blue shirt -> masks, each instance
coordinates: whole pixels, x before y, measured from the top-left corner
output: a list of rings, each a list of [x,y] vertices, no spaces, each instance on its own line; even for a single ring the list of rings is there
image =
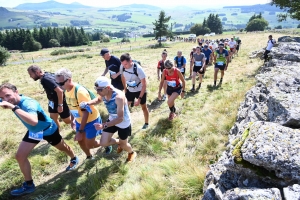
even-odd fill
[[[179,59],[177,55],[174,59],[174,60],[177,64],[177,68],[181,68],[185,63],[186,65],[186,60],[182,55]]]
[[[211,48],[210,50],[209,47],[206,51],[203,47],[202,51],[205,55],[206,59],[209,59],[211,54],[212,54]]]
[[[42,131],[44,136],[48,136],[53,134],[57,129],[58,128],[54,121],[47,115],[46,114],[40,105],[37,101],[28,97],[21,95],[21,99],[18,105],[21,109],[30,114],[34,114],[38,117],[38,121],[37,125],[33,126],[25,122],[16,114],[15,114],[21,121],[30,132],[36,133]]]

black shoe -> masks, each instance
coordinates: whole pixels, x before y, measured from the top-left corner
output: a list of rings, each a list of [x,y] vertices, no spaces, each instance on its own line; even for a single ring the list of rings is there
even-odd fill
[[[195,92],[195,89],[193,88],[189,91],[194,92]]]

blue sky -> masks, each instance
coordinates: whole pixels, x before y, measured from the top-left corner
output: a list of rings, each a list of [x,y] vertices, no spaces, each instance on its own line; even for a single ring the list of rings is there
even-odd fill
[[[125,0],[127,1],[122,0],[104,1],[105,0],[100,1],[94,0],[55,0],[58,2],[64,3],[68,3],[77,2],[85,5],[97,7],[114,7],[122,5],[126,5],[135,3],[142,4],[146,4],[158,6],[163,8],[180,6],[182,5],[195,8],[196,6],[199,10],[207,8],[215,8],[224,6],[245,5],[263,4],[271,2],[271,0],[253,0],[249,1],[235,0],[218,0],[208,1],[192,0],[188,1],[172,0],[168,1],[158,0]],[[48,0],[0,0],[0,6],[7,7],[14,7],[20,4],[25,3],[33,3],[44,2]]]

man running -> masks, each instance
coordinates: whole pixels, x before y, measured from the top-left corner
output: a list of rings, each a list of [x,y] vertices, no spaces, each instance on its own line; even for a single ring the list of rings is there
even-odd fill
[[[86,107],[81,107],[80,104],[82,102],[87,102],[91,100],[90,92],[84,87],[74,82],[73,83],[72,74],[68,69],[62,68],[55,73],[57,82],[65,91],[66,101],[69,107],[71,113],[75,119],[76,127],[76,134],[74,140],[77,141],[83,151],[86,155],[86,159],[94,159],[91,153],[91,149],[101,146],[99,141],[96,140],[96,136],[102,133],[102,131],[97,131],[93,124],[96,123],[102,123],[100,115],[98,111],[94,106]],[[105,149],[106,153],[110,153],[113,147],[109,146]]]
[[[228,44],[230,48],[229,62],[231,62],[231,58],[232,59],[234,54],[236,50],[236,46],[237,44],[233,37],[232,37],[230,41],[229,40]]]
[[[75,169],[79,162],[78,156],[75,156],[74,152],[64,141],[55,122],[46,114],[38,102],[35,100],[23,95],[20,95],[16,87],[9,83],[5,83],[0,86],[0,100],[1,98],[0,106],[5,109],[11,109],[12,111],[21,121],[28,130],[27,131],[19,146],[15,157],[19,165],[20,169],[23,174],[25,181],[21,187],[17,189],[11,191],[11,195],[16,196],[20,196],[26,194],[31,193],[35,191],[35,185],[33,182],[30,161],[29,163],[28,157],[30,153],[39,142],[44,139],[46,141],[57,149],[67,154],[71,159],[70,165],[66,168],[66,172],[67,171]]]
[[[237,40],[236,53],[238,57],[238,53],[240,49],[242,43],[240,38],[238,37],[237,36]]]
[[[97,91],[98,97],[86,103],[84,102],[81,104],[92,105],[97,105],[103,101],[108,111],[109,115],[109,119],[104,124],[98,123],[93,124],[97,130],[103,130],[103,132],[100,140],[101,146],[107,146],[115,144],[119,144],[118,145],[117,153],[121,153],[123,149],[128,152],[127,162],[132,162],[138,154],[132,150],[131,146],[128,142],[128,137],[131,136],[131,123],[130,114],[125,94],[121,91],[115,88],[110,84],[108,79],[102,76],[97,79],[95,83],[95,90]],[[115,132],[118,132],[119,139],[111,138]]]
[[[192,76],[193,68],[193,56],[195,52],[196,54],[196,47],[193,47],[192,51],[190,53],[190,74],[189,78],[193,77]]]
[[[143,129],[147,129],[149,125],[149,112],[146,103],[147,91],[146,93],[147,84],[146,80],[146,76],[142,68],[138,63],[134,63],[131,58],[131,56],[127,53],[121,55],[121,59],[120,57],[121,63],[120,71],[122,74],[122,80],[124,88],[128,88],[125,91],[126,97],[128,101],[128,105],[135,101],[134,105],[137,106],[141,105],[141,107],[143,111],[145,123],[142,128]],[[137,101],[134,100],[137,99]]]
[[[59,119],[58,121],[58,116],[60,116],[63,121],[67,124],[71,124],[72,129],[75,129],[75,124],[70,122],[72,122],[70,113],[69,108],[66,102],[65,96],[63,90],[58,85],[55,81],[55,75],[47,72],[44,73],[39,66],[35,65],[32,65],[27,69],[28,73],[33,80],[35,81],[40,80],[40,82],[44,89],[47,95],[48,101],[49,99],[48,107],[48,111],[50,114],[50,116],[54,121],[58,127],[59,128],[60,128]]]
[[[163,58],[158,62],[157,69],[157,77],[160,82],[162,75],[162,74],[165,67],[164,66],[164,62],[165,62],[167,57],[167,53],[166,48],[162,53],[161,57]],[[167,85],[165,81],[163,86],[164,90],[164,95],[163,95],[161,100],[163,101],[167,100],[166,99],[167,94],[166,93]]]
[[[216,87],[216,83],[217,79],[218,71],[221,70],[221,76],[220,83],[222,83],[224,75],[224,70],[226,71],[228,67],[229,60],[229,56],[228,51],[224,49],[224,45],[225,44],[221,43],[219,45],[219,50],[216,50],[214,54],[215,71],[214,72],[214,87]]]
[[[175,104],[175,100],[180,94],[183,99],[185,92],[185,80],[182,74],[178,68],[174,67],[171,61],[167,60],[165,63],[165,67],[161,81],[159,87],[158,97],[160,100],[161,96],[161,90],[164,83],[164,80],[166,80],[168,85],[167,89],[168,99],[168,103],[167,101],[170,111],[169,118],[167,119],[172,120],[176,117],[175,111],[176,112]]]
[[[182,51],[178,51],[177,54],[177,55],[174,59],[174,63],[175,67],[179,69],[183,76],[184,78],[185,76],[185,70],[186,64],[186,60],[184,56],[182,56]]]
[[[272,39],[272,35],[269,35],[268,39],[269,37],[269,39],[267,43],[267,45],[266,49],[264,53],[264,62],[267,62],[268,60],[268,55],[276,42],[276,40]]]
[[[119,72],[121,63],[119,58],[118,58],[115,56],[110,54],[109,50],[107,48],[103,48],[100,53],[100,55],[105,61],[106,66],[105,70],[102,75],[103,76],[105,76],[109,70],[110,74],[111,80],[111,84],[116,88],[120,90],[124,90],[124,89],[121,78],[121,73]]]
[[[199,46],[196,48],[196,52],[193,56],[193,61],[194,65],[193,69],[192,82],[193,85],[191,90],[189,91],[194,92],[195,92],[195,86],[196,76],[198,72],[199,74],[199,86],[197,88],[198,91],[201,87],[202,80],[206,69],[206,64],[205,66],[206,61],[205,54],[201,52],[201,48]]]
[[[209,49],[207,44],[205,44],[203,49],[202,50],[202,51],[205,55],[206,60],[205,65],[208,66],[208,65],[212,59],[213,56],[212,51],[213,50]]]

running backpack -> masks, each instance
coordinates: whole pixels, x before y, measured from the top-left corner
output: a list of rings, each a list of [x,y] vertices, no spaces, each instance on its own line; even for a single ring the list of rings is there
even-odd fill
[[[183,66],[184,56],[182,56],[181,59],[181,68]],[[176,63],[178,67],[178,56],[176,56]]]
[[[138,62],[140,61],[137,62],[133,61],[134,63],[133,69],[133,73],[125,70],[124,66],[123,69],[123,71],[131,74],[135,74],[138,78],[137,67],[136,63],[140,64]]]
[[[90,97],[92,101],[95,97],[96,99],[96,95],[91,91],[83,86],[82,86],[78,84],[75,86],[75,96],[77,104],[79,105],[78,101],[77,94],[79,87],[82,87],[87,90],[90,96]]]
[[[272,41],[270,42],[274,45],[273,39],[272,39],[268,41]]]

